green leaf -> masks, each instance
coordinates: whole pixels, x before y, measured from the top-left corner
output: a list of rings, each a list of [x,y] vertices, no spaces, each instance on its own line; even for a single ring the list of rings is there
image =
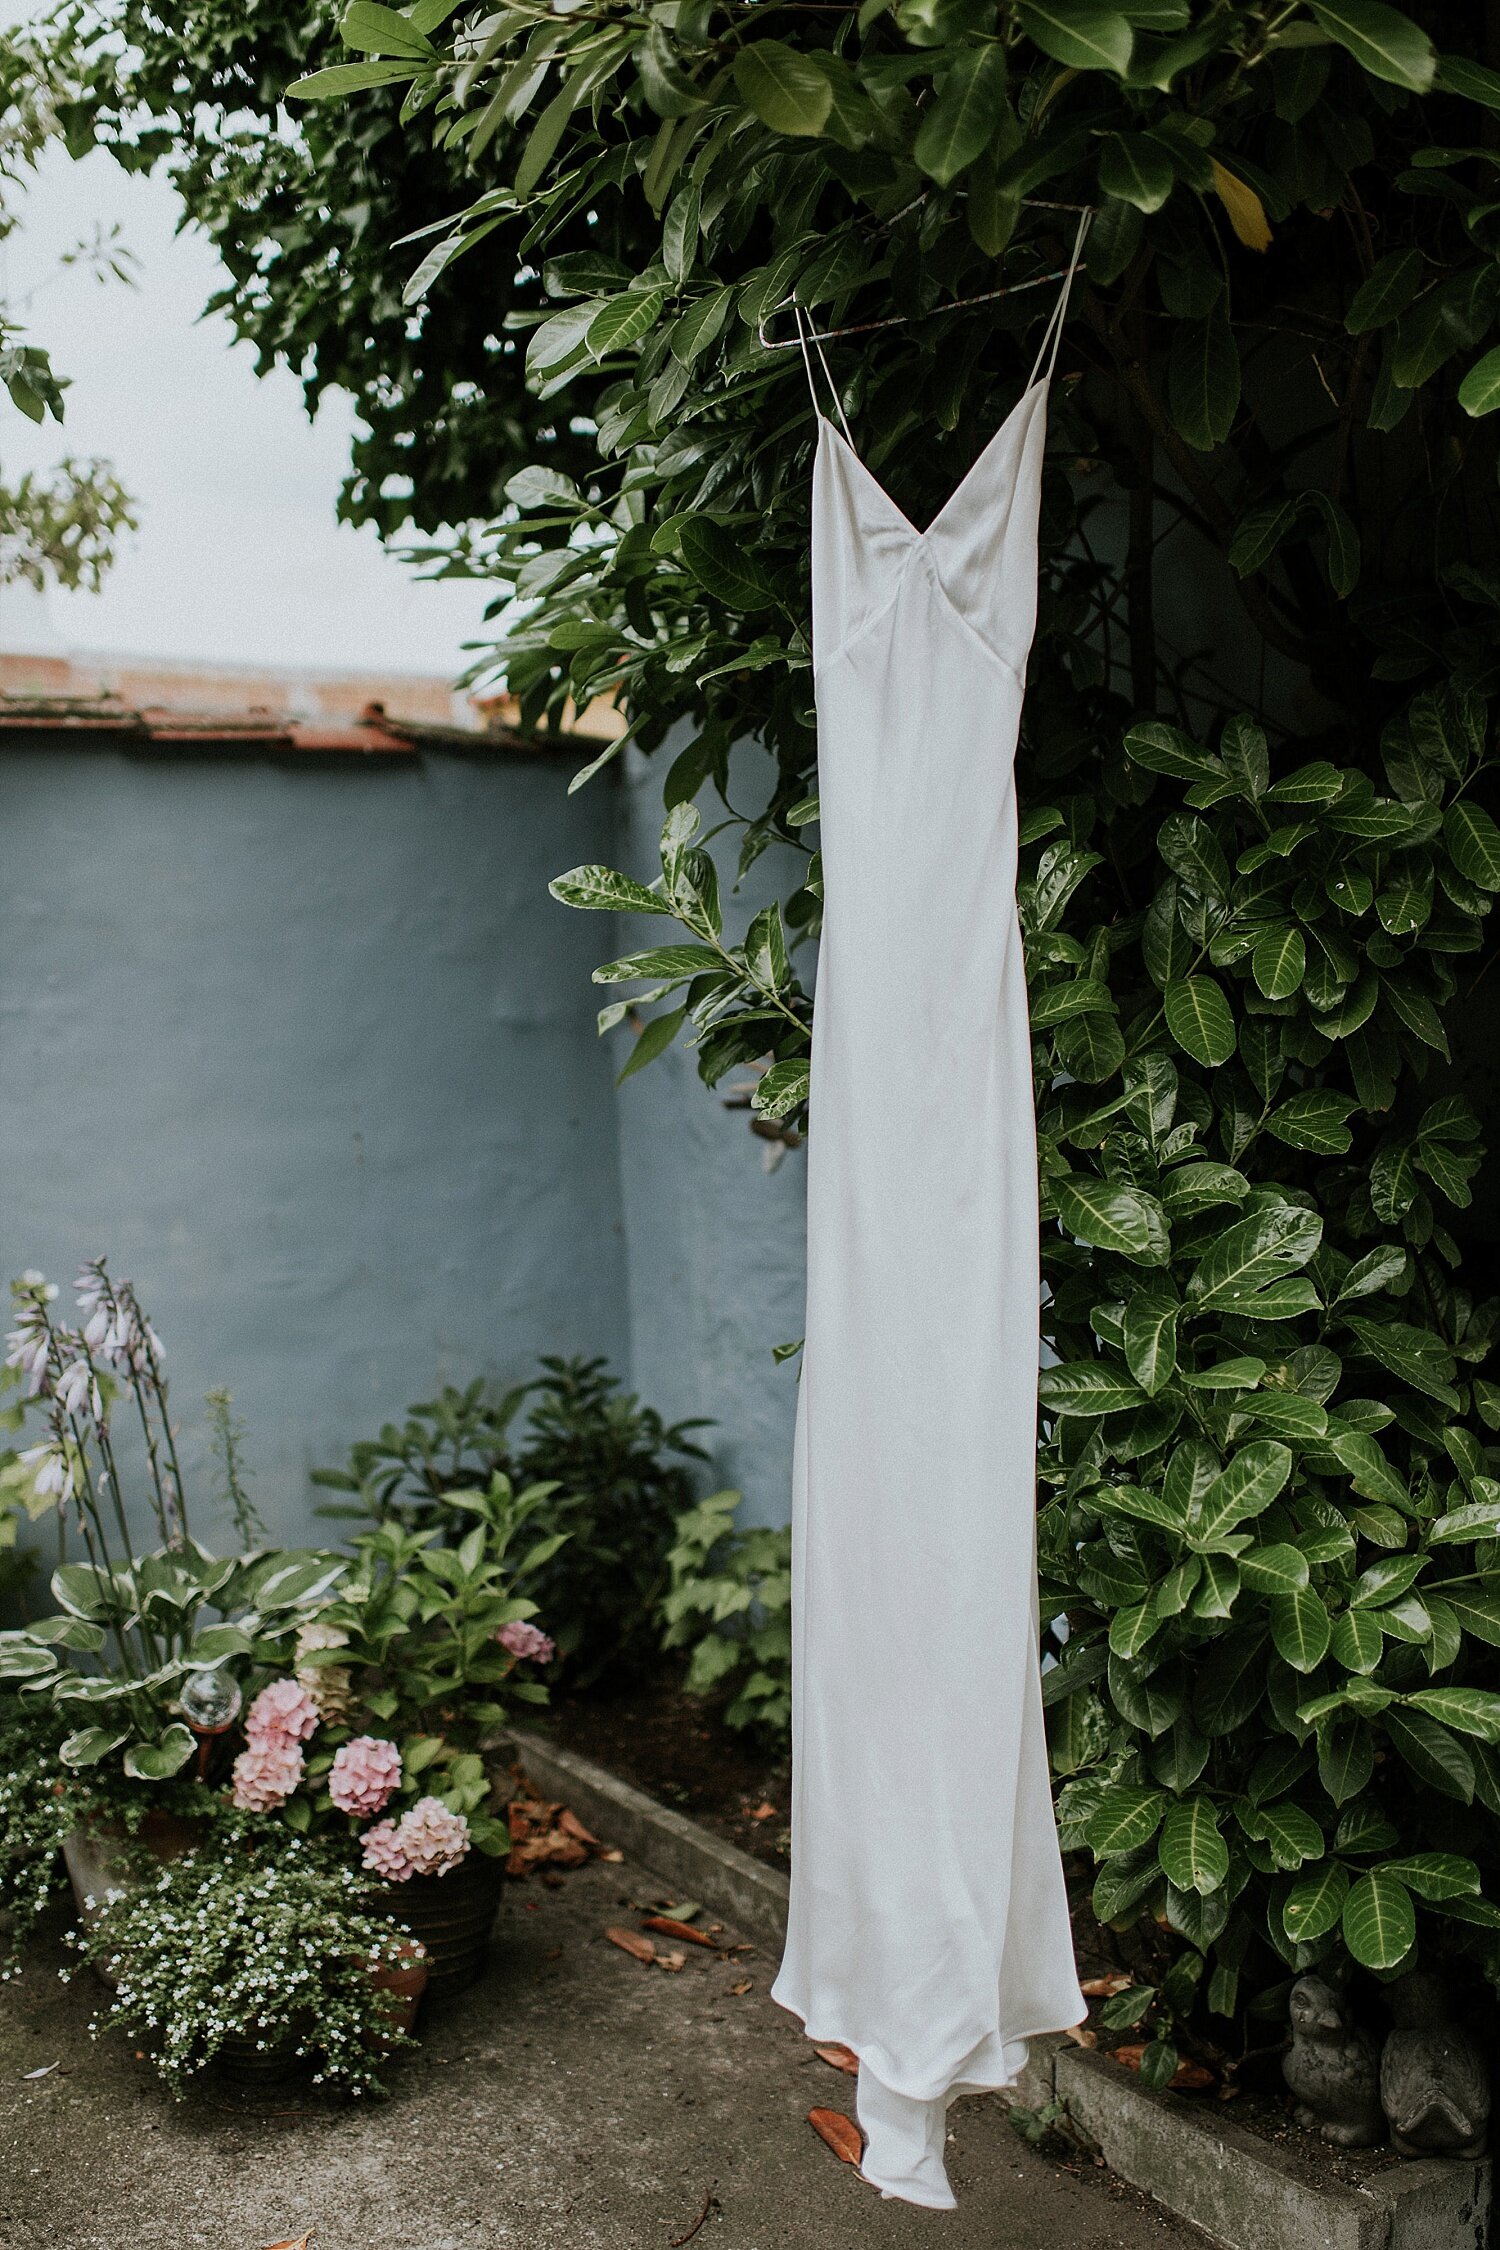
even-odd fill
[[[1500,828],[1485,810],[1466,798],[1448,805],[1443,818],[1443,837],[1450,855],[1461,873],[1483,891],[1500,891]]]
[[[1138,1848],[1150,1840],[1161,1821],[1166,1801],[1161,1791],[1119,1784],[1111,1787],[1087,1824],[1086,1834],[1090,1849],[1100,1858],[1113,1857]]]
[[[1223,765],[1216,756],[1200,747],[1177,729],[1158,721],[1147,721],[1132,727],[1123,738],[1123,750],[1132,761],[1152,771],[1190,780],[1223,778]]]
[[[1084,1173],[1048,1178],[1046,1188],[1063,1230],[1076,1239],[1116,1253],[1136,1263],[1153,1267],[1165,1264],[1171,1248],[1167,1220],[1157,1200],[1133,1188],[1117,1185]]]
[[[1374,1771],[1375,1747],[1371,1729],[1360,1718],[1320,1729],[1318,1761],[1319,1776],[1332,1802],[1339,1806],[1356,1797],[1368,1786]]]
[[[1345,1670],[1360,1674],[1372,1673],[1379,1661],[1383,1650],[1384,1638],[1374,1615],[1362,1610],[1342,1612],[1333,1622],[1330,1641],[1330,1653]]]
[[[1208,452],[1224,442],[1232,429],[1241,397],[1241,374],[1238,347],[1221,301],[1205,319],[1177,323],[1171,343],[1168,376],[1169,403],[1173,422],[1181,436],[1196,450]]]
[[[999,44],[961,48],[951,68],[943,76],[914,141],[912,153],[919,168],[945,187],[989,145],[1004,107],[1007,77],[1005,51]]]
[[[1356,1098],[1323,1088],[1312,1088],[1291,1096],[1268,1115],[1265,1129],[1284,1144],[1313,1153],[1331,1155],[1345,1153],[1352,1145],[1352,1134],[1345,1120],[1358,1105]]]
[[[1213,1806],[1205,1799],[1197,1797],[1173,1804],[1166,1813],[1158,1843],[1158,1859],[1168,1878],[1178,1889],[1206,1895],[1218,1889],[1228,1874],[1230,1853],[1218,1826]]]
[[[1476,1588],[1457,1587],[1447,1589],[1443,1597],[1455,1612],[1464,1631],[1490,1647],[1500,1647],[1500,1593],[1483,1591]]]
[[[1316,1213],[1289,1203],[1269,1204],[1231,1227],[1206,1250],[1190,1279],[1188,1293],[1204,1310],[1232,1306],[1250,1297],[1266,1283],[1313,1257],[1322,1237],[1322,1221]]]
[[[1325,1935],[1339,1924],[1350,1885],[1349,1872],[1338,1862],[1332,1861],[1300,1880],[1287,1895],[1282,1908],[1283,1927],[1288,1938],[1295,1944],[1309,1943]]]
[[[1201,975],[1176,980],[1165,989],[1164,1004],[1167,1024],[1178,1045],[1204,1067],[1217,1068],[1226,1063],[1235,1052],[1236,1036],[1233,1016],[1220,986],[1212,979]]]
[[[570,907],[617,912],[670,914],[672,909],[664,898],[616,871],[600,865],[582,865],[551,881],[548,887],[553,898]]]
[[[365,52],[419,59],[437,59],[437,52],[427,37],[416,28],[409,17],[373,0],[351,0],[340,21],[340,33],[345,45]]]
[[[709,516],[693,516],[681,526],[680,545],[684,561],[705,590],[734,609],[750,614],[776,606],[779,594],[754,559],[746,553],[743,539]]]
[[[1268,934],[1258,942],[1252,954],[1251,967],[1255,983],[1267,998],[1280,999],[1290,997],[1302,983],[1306,965],[1306,945],[1300,929],[1290,928]]]
[[[663,979],[679,982],[723,966],[720,956],[709,946],[684,944],[654,948],[619,958],[592,971],[592,981],[601,984]]]
[[[1261,1514],[1278,1497],[1290,1477],[1293,1459],[1290,1449],[1276,1440],[1263,1439],[1241,1446],[1220,1473],[1207,1485],[1190,1520],[1189,1535],[1195,1541],[1213,1542],[1242,1523]]]
[[[1424,1712],[1403,1707],[1386,1708],[1381,1721],[1388,1736],[1404,1762],[1419,1781],[1442,1794],[1467,1805],[1474,1799],[1474,1763],[1465,1749],[1444,1726]]]
[[[1124,1352],[1130,1371],[1147,1394],[1154,1397],[1168,1382],[1176,1365],[1176,1334],[1181,1308],[1176,1299],[1147,1292],[1134,1296],[1127,1302],[1123,1327]]]
[[[1285,1872],[1295,1872],[1307,1861],[1322,1858],[1326,1848],[1326,1839],[1316,1819],[1304,1807],[1289,1801],[1267,1803],[1258,1808],[1256,1818],[1261,1837],[1269,1846],[1277,1868]]]
[[[1029,1012],[1032,1029],[1040,1029],[1081,1014],[1113,1011],[1114,1003],[1108,985],[1094,977],[1082,976],[1073,979],[1043,986],[1032,996]]]
[[[1278,1652],[1293,1669],[1304,1674],[1313,1671],[1328,1652],[1331,1632],[1329,1615],[1320,1596],[1309,1587],[1272,1597],[1269,1608],[1272,1637]]]
[[[774,1119],[790,1115],[809,1099],[810,1087],[810,1063],[805,1059],[794,1059],[775,1063],[761,1079],[752,1098],[752,1108],[756,1114]]]
[[[585,343],[593,358],[599,361],[611,352],[627,350],[636,343],[656,324],[666,303],[666,292],[659,289],[623,292],[607,300],[593,317],[585,334]]]
[[[671,1046],[686,1017],[687,1011],[685,1006],[650,1019],[635,1040],[628,1058],[615,1081],[619,1086],[654,1060]]]
[[[1362,334],[1393,322],[1405,311],[1417,292],[1425,272],[1424,260],[1419,250],[1411,248],[1389,254],[1380,260],[1352,299],[1345,320],[1346,329],[1353,334]]]
[[[1332,39],[1345,48],[1371,77],[1423,94],[1432,88],[1438,59],[1429,37],[1406,16],[1381,0],[1310,0],[1310,11],[1317,23]]]
[[[815,137],[825,130],[833,105],[833,85],[809,56],[777,40],[758,39],[743,47],[735,58],[732,74],[741,97],[761,121],[776,132],[795,137]]]
[[[409,81],[418,75],[416,67],[410,62],[393,60],[337,65],[314,73],[293,83],[286,88],[286,99],[323,100],[340,98],[372,87]]]
[[[1309,1582],[1309,1566],[1305,1557],[1297,1548],[1285,1543],[1275,1543],[1262,1548],[1251,1549],[1238,1558],[1244,1584],[1255,1591],[1270,1593],[1291,1592],[1307,1586]]]
[[[129,1739],[128,1730],[117,1731],[106,1727],[93,1726],[72,1733],[61,1745],[57,1754],[62,1764],[73,1770],[94,1766]]]
[[[1490,1744],[1500,1743],[1500,1693],[1473,1687],[1443,1687],[1414,1691],[1403,1700],[1405,1709],[1415,1708],[1442,1722],[1459,1733],[1470,1735]]]
[[[1176,181],[1176,172],[1169,153],[1158,139],[1146,133],[1111,133],[1104,142],[1099,165],[1099,184],[1109,194],[1145,213],[1154,213],[1168,200]]]
[[[1459,386],[1458,402],[1470,416],[1477,418],[1488,414],[1500,407],[1500,346],[1484,354],[1468,371]]]
[[[1121,77],[1130,66],[1134,35],[1126,15],[1115,9],[1093,5],[1090,0],[1024,0],[1015,12],[1021,29],[1043,53],[1070,68],[1083,71],[1104,70]]]
[[[1454,1898],[1479,1894],[1481,1890],[1480,1871],[1473,1861],[1459,1855],[1445,1852],[1423,1852],[1398,1859],[1387,1864],[1385,1872],[1403,1883],[1420,1897],[1432,1902],[1443,1902]]]
[[[541,112],[532,130],[517,166],[513,184],[515,194],[522,198],[529,196],[540,180],[559,144],[579,96],[575,80],[569,77]]]
[[[1120,1371],[1102,1362],[1044,1368],[1039,1375],[1039,1397],[1044,1410],[1062,1416],[1093,1417],[1146,1404],[1145,1394]]]
[[[1382,1970],[1393,1969],[1403,1961],[1415,1942],[1416,1922],[1410,1894],[1402,1883],[1383,1869],[1374,1869],[1359,1877],[1346,1895],[1340,1918],[1344,1939],[1353,1958],[1367,1968]]]
[[[123,1762],[125,1773],[132,1778],[146,1780],[162,1780],[174,1776],[193,1757],[196,1745],[194,1736],[186,1725],[174,1724],[167,1727],[155,1744],[136,1743],[126,1750]]]

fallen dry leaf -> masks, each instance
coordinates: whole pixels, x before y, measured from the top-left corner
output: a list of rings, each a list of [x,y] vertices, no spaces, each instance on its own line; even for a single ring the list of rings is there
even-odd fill
[[[715,1950],[712,1938],[681,1920],[664,1914],[652,1914],[645,1918],[644,1927],[649,1930],[703,1947]]]
[[[746,1979],[735,1983],[729,1988],[732,1996],[742,1996],[750,1992],[753,1988],[753,1980]]]
[[[656,1955],[657,1965],[667,1971],[675,1973],[685,1968],[687,1956],[679,1951]]]
[[[760,1821],[771,1818],[776,1816],[778,1808],[768,1800],[763,1800],[757,1807],[748,1810],[748,1817],[753,1820]]]
[[[22,2074],[23,2081],[31,2081],[43,2079],[60,2068],[60,2062],[53,2062],[46,2065],[30,2070]]]
[[[1169,2084],[1171,2090],[1202,2090],[1215,2084],[1213,2073],[1203,2066],[1184,2059],[1179,2064]],[[1146,2043],[1132,2042],[1117,2046],[1110,2051],[1113,2059],[1134,2071],[1139,2071]]]
[[[563,1807],[558,1813],[556,1825],[574,1839],[593,1849],[600,1849],[600,1840],[589,1831],[569,1808]]]
[[[310,2250],[314,2240],[315,2229],[309,2229],[300,2238],[289,2238],[267,2246],[265,2250]]]
[[[617,1926],[609,1926],[604,1931],[605,1938],[644,1965],[651,1965],[657,1958],[656,1947],[650,1938],[637,1931]]]
[[[807,2121],[823,2141],[843,2162],[857,2166],[861,2160],[863,2144],[859,2130],[852,2120],[842,2113],[827,2108],[813,2108],[808,2112]]]
[[[622,1863],[624,1858],[622,1849],[611,1847],[602,1850],[598,1855],[601,1860],[608,1863]]]
[[[857,2076],[859,2068],[859,2059],[850,2048],[840,2043],[829,2043],[814,2046],[814,2053],[826,2063],[848,2074]]]
[[[1080,1990],[1086,1998],[1112,1997],[1129,1988],[1136,1982],[1135,1978],[1127,1972],[1114,1972],[1083,1980],[1080,1985]]]
[[[1085,2026],[1075,2026],[1069,2028],[1066,2035],[1072,2042],[1083,2048],[1092,2050],[1098,2047],[1098,2034]]]

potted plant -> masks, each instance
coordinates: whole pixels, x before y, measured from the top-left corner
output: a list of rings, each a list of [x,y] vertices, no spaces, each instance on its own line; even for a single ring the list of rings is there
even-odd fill
[[[282,1824],[244,1819],[225,1809],[208,1845],[162,1866],[150,1882],[114,1895],[74,1941],[94,1964],[106,1968],[113,1993],[99,2024],[123,2028],[148,2051],[161,2077],[179,2098],[194,2077],[215,2061],[231,2076],[253,2082],[286,2078],[311,2065],[314,2081],[358,2096],[381,2091],[384,2058],[407,2043],[424,1976],[411,1941],[365,1910],[360,1877],[314,1841],[288,1833]]]
[[[219,1558],[191,1537],[160,1342],[129,1283],[115,1281],[101,1258],[84,1267],[76,1286],[78,1321],[68,1326],[53,1313],[57,1290],[35,1273],[12,1285],[17,1312],[5,1362],[45,1418],[46,1435],[19,1455],[32,1507],[57,1509],[61,1534],[76,1532],[84,1558],[61,1562],[50,1580],[56,1614],[0,1636],[0,1678],[66,1722],[55,1752],[65,1775],[93,1775],[93,1789],[65,1788],[62,1800],[80,1814],[62,1846],[81,1910],[128,1876],[131,1844],[161,1860],[182,1854],[200,1839],[203,1808],[194,1803],[191,1782],[207,1776],[215,1742],[235,1722],[241,1698],[229,1664],[252,1659],[261,1637],[327,1595],[345,1567],[337,1557],[263,1549]],[[145,1455],[145,1507],[161,1542],[144,1553],[134,1552],[115,1417],[125,1416]]]
[[[362,1873],[371,1904],[420,1938],[429,1957],[431,1990],[456,1991],[480,1974],[510,1843],[508,1825],[497,1814],[483,1752],[513,1700],[546,1701],[546,1687],[532,1674],[554,1651],[521,1587],[556,1553],[564,1535],[551,1533],[522,1545],[522,1535],[552,1489],[539,1484],[519,1493],[497,1472],[484,1490],[449,1496],[470,1517],[470,1529],[456,1547],[441,1545],[436,1527],[413,1531],[392,1519],[357,1539],[352,1566],[321,1610],[283,1633],[284,1670],[253,1700],[231,1780],[233,1799],[246,1812],[279,1811],[293,1831],[338,1840]]]

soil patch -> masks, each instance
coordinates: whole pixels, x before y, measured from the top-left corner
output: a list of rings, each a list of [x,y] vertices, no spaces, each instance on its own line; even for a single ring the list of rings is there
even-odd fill
[[[551,1705],[525,1721],[563,1747],[594,1761],[765,1862],[786,1870],[789,1864],[790,1756],[726,1727],[713,1700],[685,1695],[674,1673],[665,1672],[609,1694],[556,1695]]]

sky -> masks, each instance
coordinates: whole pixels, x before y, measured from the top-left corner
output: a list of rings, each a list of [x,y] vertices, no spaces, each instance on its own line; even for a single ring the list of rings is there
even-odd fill
[[[309,422],[295,377],[283,370],[258,379],[250,346],[235,343],[226,319],[201,315],[223,272],[204,238],[175,232],[180,207],[165,180],[126,176],[102,150],[77,163],[53,150],[27,190],[22,229],[0,247],[0,292],[70,382],[64,423],[34,427],[0,396],[0,475],[54,464],[65,453],[108,458],[138,503],[139,525],[100,594],[48,592],[44,608],[27,589],[0,588],[0,648],[92,651],[216,662],[457,674],[463,642],[480,632],[486,589],[474,583],[421,584],[369,532],[337,524],[334,511],[355,416],[342,393]],[[133,289],[58,264],[61,252],[115,222],[138,263]]]

